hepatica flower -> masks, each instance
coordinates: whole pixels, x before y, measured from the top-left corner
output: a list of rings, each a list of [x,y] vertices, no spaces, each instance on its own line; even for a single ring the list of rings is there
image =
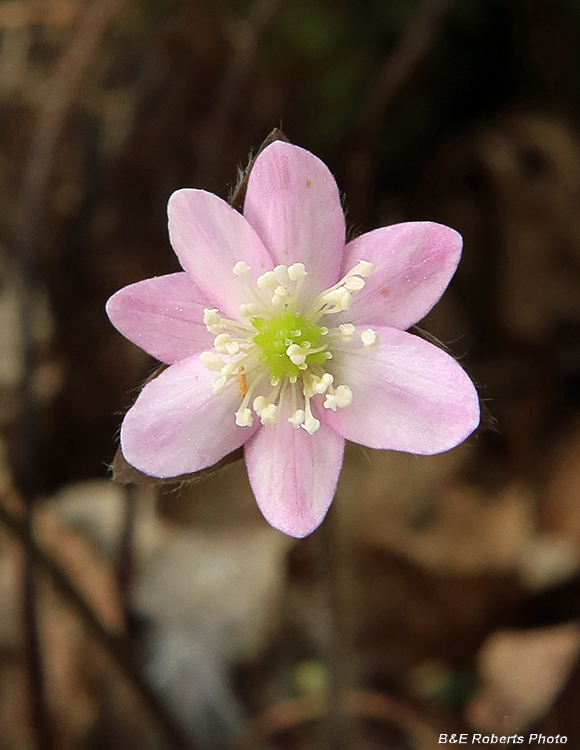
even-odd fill
[[[194,189],[177,190],[168,202],[170,240],[184,271],[139,282],[119,290],[107,303],[108,316],[122,334],[170,367],[146,385],[122,423],[121,448],[128,462],[148,475],[165,478],[202,470],[243,444],[251,487],[268,523],[294,537],[306,536],[320,524],[334,496],[346,439],[371,447],[425,454],[444,452],[464,440],[479,423],[477,392],[459,364],[441,349],[406,331],[438,301],[457,267],[462,237],[450,228],[430,222],[412,222],[376,229],[345,245],[345,222],[336,182],[326,166],[308,151],[278,140],[261,152],[250,173],[242,215],[214,194]]]

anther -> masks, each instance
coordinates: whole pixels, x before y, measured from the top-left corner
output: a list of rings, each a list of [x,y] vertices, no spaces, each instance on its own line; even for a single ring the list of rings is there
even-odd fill
[[[241,427],[248,427],[252,426],[253,422],[253,417],[250,408],[240,408],[236,413],[236,424]]]
[[[359,291],[364,287],[365,283],[364,279],[358,276],[353,275],[353,276],[347,279],[345,283],[345,288],[352,292],[355,292]]]
[[[200,354],[200,360],[205,367],[210,370],[215,371],[221,371],[224,364],[224,362],[216,353],[207,351]]]
[[[208,331],[213,333],[217,333],[223,326],[221,317],[216,309],[208,309],[204,309],[203,318],[205,324]]]
[[[235,275],[242,276],[246,275],[250,272],[251,268],[248,264],[243,261],[238,261],[234,266],[232,270]]]
[[[275,404],[271,403],[259,412],[258,412],[262,425],[276,424],[277,419],[277,407]]]
[[[292,416],[287,419],[296,428],[300,427],[303,423],[305,419],[305,412],[301,409],[296,410]]]
[[[352,273],[365,277],[368,277],[372,273],[374,269],[374,265],[368,261],[360,260],[358,264],[352,269]]]
[[[343,338],[348,339],[352,338],[355,334],[356,330],[354,325],[349,323],[339,325],[339,329],[341,333]]]
[[[214,344],[217,351],[222,354],[226,354],[233,355],[239,353],[239,344],[236,342],[234,342],[230,335],[226,333],[222,333],[215,337]]]
[[[339,408],[344,408],[352,403],[353,395],[351,389],[347,386],[341,385],[331,394],[327,394],[325,400],[324,407],[333,411],[335,411]]]
[[[273,271],[269,271],[264,274],[258,277],[256,282],[259,289],[264,290],[270,289],[275,287],[278,282],[275,274]]]
[[[217,378],[212,382],[212,386],[213,394],[217,396],[223,393],[227,380],[226,376],[221,375],[221,376]]]
[[[242,303],[239,307],[239,312],[242,317],[251,317],[257,315],[260,311],[260,306],[255,303]]]
[[[352,391],[348,386],[344,385],[339,385],[335,392],[337,397],[337,404],[339,408],[343,408],[350,405],[353,399],[353,395]]]
[[[274,274],[278,283],[281,285],[286,285],[290,280],[288,268],[283,265],[279,265],[274,268]]]
[[[305,420],[301,427],[307,431],[311,436],[318,430],[320,426],[320,422],[312,416],[308,416]]]
[[[379,338],[377,332],[372,329],[367,329],[361,333],[361,340],[364,346],[371,346],[377,343]]]
[[[321,378],[317,378],[313,383],[313,389],[315,393],[320,394],[324,394],[327,390],[333,383],[333,376],[329,373],[325,373]]]
[[[258,413],[264,409],[269,403],[264,396],[259,396],[254,399],[253,404],[253,408],[256,413]]]
[[[304,264],[300,263],[296,263],[291,265],[288,269],[288,275],[291,281],[296,281],[303,278],[307,275]]]

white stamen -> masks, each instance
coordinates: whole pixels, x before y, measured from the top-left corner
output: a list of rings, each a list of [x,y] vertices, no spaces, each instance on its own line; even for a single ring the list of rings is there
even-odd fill
[[[225,364],[221,370],[221,375],[228,377],[233,374],[234,371],[238,369],[238,362],[229,362]]]
[[[322,296],[322,302],[326,304],[332,305],[336,304],[339,297],[339,289],[333,289]]]
[[[324,409],[329,409],[333,411],[336,411],[338,407],[338,398],[336,394],[326,394],[324,405]]]
[[[207,351],[200,354],[200,360],[205,367],[210,370],[215,371],[221,371],[225,363],[216,353]]]
[[[341,385],[332,393],[327,393],[325,400],[324,407],[333,411],[335,411],[339,408],[344,408],[352,403],[353,395],[351,389],[347,386]]]
[[[354,325],[349,323],[339,325],[339,329],[341,333],[343,338],[347,340],[352,338],[355,334],[356,330]]]
[[[350,405],[353,399],[353,395],[352,391],[348,386],[344,385],[339,385],[335,392],[337,399],[337,404],[339,408],[343,408]]]
[[[365,283],[364,279],[357,276],[352,276],[345,282],[345,286],[349,291],[354,292],[360,291],[364,287]]]
[[[274,293],[274,295],[280,297],[286,298],[289,296],[289,292],[287,288],[281,285],[279,285],[275,288]]]
[[[276,286],[278,282],[275,274],[273,271],[269,271],[264,274],[258,277],[257,282],[256,282],[259,289],[264,290],[270,289]]]
[[[377,332],[372,329],[367,329],[361,333],[361,340],[364,346],[371,346],[378,343],[379,337]]]
[[[288,421],[293,424],[295,428],[300,427],[303,423],[305,419],[305,412],[301,409],[297,409],[292,416],[288,418]]]
[[[254,399],[253,406],[254,411],[259,414],[261,411],[267,407],[269,403],[267,399],[263,396],[259,396]]]
[[[284,285],[288,284],[289,280],[290,280],[288,268],[283,265],[279,265],[274,268],[274,273],[277,281],[280,285]]]
[[[218,313],[217,309],[208,309],[204,309],[203,319],[207,329],[209,332],[216,333],[223,327],[222,318]]]
[[[277,420],[277,406],[273,403],[262,409],[258,414],[263,425],[275,424]]]
[[[215,396],[220,395],[224,390],[227,380],[226,376],[221,375],[221,376],[215,379],[212,383],[212,389]]]
[[[360,276],[367,277],[373,272],[374,266],[371,262],[360,260],[358,264],[352,269],[352,273]]]
[[[352,304],[352,296],[348,290],[344,287],[340,287],[332,290],[322,296],[322,302],[326,305],[331,305],[335,308],[329,312],[348,310]]]
[[[262,311],[259,305],[255,303],[242,303],[239,307],[239,312],[242,317],[252,317],[257,315]]]
[[[307,431],[311,436],[318,430],[320,426],[320,422],[312,416],[308,416],[305,420],[301,427]]]
[[[238,261],[234,266],[232,270],[235,275],[242,276],[246,275],[250,272],[251,268],[248,264],[243,261]]]
[[[229,354],[227,347],[233,343],[231,335],[227,333],[222,333],[215,337],[214,346],[219,353],[224,354]]]
[[[291,265],[288,269],[288,275],[291,281],[296,281],[303,278],[307,275],[304,264],[300,263],[296,263]]]
[[[333,382],[333,377],[330,373],[326,373],[320,378],[313,378],[313,382],[312,384],[314,393],[321,395],[325,393],[332,384]]]
[[[352,296],[348,290],[344,289],[336,290],[341,292],[339,300],[339,309],[344,311],[350,309],[352,302]]]
[[[241,427],[248,427],[252,426],[253,422],[253,417],[250,408],[240,408],[236,413],[236,424]]]

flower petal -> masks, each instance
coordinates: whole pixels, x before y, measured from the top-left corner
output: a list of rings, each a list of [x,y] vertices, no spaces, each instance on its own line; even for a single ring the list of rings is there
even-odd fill
[[[232,272],[234,265],[243,259],[251,268],[250,276],[254,279],[273,267],[271,258],[259,237],[244,217],[216,195],[197,189],[181,189],[172,194],[168,202],[169,234],[172,245],[183,268],[209,300],[224,314],[237,319],[239,315],[239,305],[251,301],[246,281]]]
[[[276,264],[304,263],[308,272],[303,291],[305,304],[311,302],[315,296],[338,280],[343,258],[345,239],[345,222],[338,189],[334,178],[326,165],[311,153],[299,147],[277,140],[258,156],[250,173],[244,207],[244,215],[260,236]]]
[[[351,323],[381,325],[406,330],[429,312],[444,292],[457,267],[461,255],[462,239],[460,234],[449,227],[431,222],[407,222],[377,229],[361,236],[348,244],[342,271],[346,273],[362,259],[374,263],[375,269],[366,280],[365,287],[353,297],[353,306],[344,319]]]
[[[232,380],[220,396],[214,396],[211,385],[212,373],[202,365],[198,357],[194,355],[170,367],[145,386],[134,405],[126,415],[121,428],[121,448],[127,461],[146,474],[163,478],[194,472],[210,466],[248,440],[259,425],[249,428],[237,427],[234,414],[240,403],[240,396],[236,382]]]
[[[322,422],[319,430],[312,435],[300,428],[295,428],[287,421],[290,411],[282,408],[276,424],[263,427],[245,444],[245,455],[250,482],[259,507],[268,522],[276,528],[294,537],[303,537],[311,533],[322,521],[333,499],[342,463],[345,440]]]
[[[209,306],[208,301],[186,273],[176,273],[149,279],[126,286],[114,294],[107,303],[106,310],[113,325],[128,339],[161,361],[170,364],[212,347],[214,336],[208,332],[203,322],[203,310]]]
[[[448,450],[461,443],[479,424],[479,402],[477,393],[469,377],[456,361],[442,350],[418,337],[396,329],[374,327],[380,336],[380,344],[367,350],[360,348],[335,353],[330,367],[335,377],[335,382],[349,385],[354,395],[350,405],[335,412],[327,410],[323,416],[324,421],[345,438],[372,448],[390,449],[421,454],[433,454]]]

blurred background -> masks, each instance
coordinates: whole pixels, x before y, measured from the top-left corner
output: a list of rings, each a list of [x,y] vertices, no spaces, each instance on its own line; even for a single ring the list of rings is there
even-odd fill
[[[569,747],[580,747],[580,267],[580,1],[565,0],[1,0],[0,16],[0,750],[154,749],[429,750],[438,746],[439,733],[566,735]],[[323,529],[298,542],[268,527],[256,507],[240,460],[196,484],[124,486],[110,479],[122,417],[156,363],[114,331],[103,312],[106,299],[123,285],[179,268],[166,236],[166,202],[175,188],[202,187],[228,198],[248,160],[275,126],[328,163],[343,193],[350,235],[404,220],[439,220],[465,236],[463,261],[447,293],[420,327],[448,347],[477,383],[485,410],[482,426],[465,444],[440,456],[418,457],[349,446],[335,504]]]

